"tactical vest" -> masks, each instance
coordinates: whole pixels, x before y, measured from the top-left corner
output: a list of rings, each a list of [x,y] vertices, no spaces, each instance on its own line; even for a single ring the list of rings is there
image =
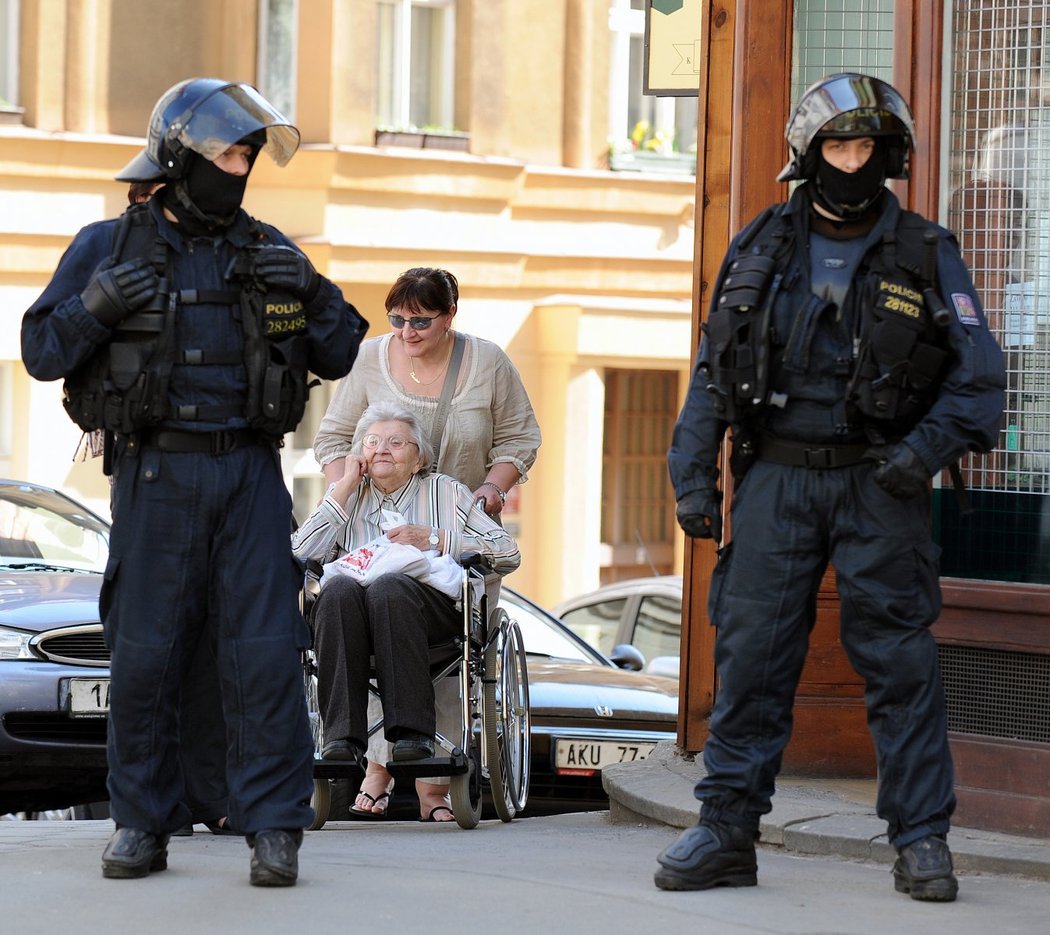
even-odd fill
[[[311,384],[308,377],[308,343],[305,311],[301,299],[272,293],[254,277],[252,247],[240,247],[226,275],[232,288],[224,290],[172,290],[172,248],[159,234],[147,204],[131,206],[119,220],[110,262],[114,265],[136,257],[148,257],[160,280],[158,294],[149,306],[130,315],[117,325],[111,340],[64,381],[64,405],[71,419],[86,432],[102,429],[119,434],[131,434],[170,419],[219,422],[243,414],[251,428],[277,440],[301,421]],[[167,396],[172,367],[176,365],[245,365],[248,389],[245,409],[231,405],[172,407]],[[243,354],[175,348],[175,323],[179,305],[210,304],[237,306],[244,337]],[[251,234],[260,244],[266,240],[265,228],[252,219]]]
[[[901,435],[924,415],[933,402],[948,358],[945,328],[950,318],[936,289],[936,253],[940,235],[936,227],[917,214],[902,210],[896,229],[885,234],[881,242],[867,252],[859,268],[853,292],[860,286],[871,291],[852,297],[861,320],[844,403],[848,421],[879,434]],[[774,305],[798,235],[782,204],[768,209],[741,233],[703,329],[707,340],[699,365],[715,398],[715,411],[731,425],[747,424],[771,405],[784,405],[786,400],[771,384],[787,337],[774,334],[772,326]]]

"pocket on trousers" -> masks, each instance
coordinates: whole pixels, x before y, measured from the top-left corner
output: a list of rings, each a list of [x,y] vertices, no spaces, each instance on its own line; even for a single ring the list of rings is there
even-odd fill
[[[943,550],[936,542],[929,540],[915,544],[917,597],[928,602],[928,617],[932,623],[940,614],[942,598],[940,586],[940,558]]]
[[[120,558],[111,554],[108,558],[99,595],[99,608],[100,620],[104,625],[112,603],[113,592],[116,585],[120,563]],[[104,627],[103,635],[110,649],[108,638],[108,628]]]
[[[718,551],[718,559],[711,576],[708,599],[708,612],[710,624],[714,626],[718,626],[719,613],[733,552],[733,542],[731,541]]]

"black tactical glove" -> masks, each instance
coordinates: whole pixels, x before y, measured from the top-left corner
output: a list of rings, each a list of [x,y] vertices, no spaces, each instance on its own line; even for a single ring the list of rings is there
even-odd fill
[[[903,500],[911,499],[919,495],[928,488],[930,477],[928,470],[913,450],[906,444],[902,442],[895,445],[875,446],[866,453],[866,457],[877,462],[878,466],[874,473],[874,479],[877,484],[895,498]]]
[[[680,526],[687,535],[693,538],[712,538],[717,544],[722,539],[721,492],[713,487],[691,492],[683,496],[677,503],[676,518]]]
[[[114,327],[132,313],[146,306],[156,297],[159,286],[159,279],[152,265],[144,259],[139,258],[114,266],[98,270],[80,296],[86,310],[107,327]]]
[[[316,295],[320,286],[320,277],[308,259],[295,249],[284,245],[264,245],[253,248],[252,252],[253,270],[256,279],[270,288],[286,291],[303,299],[308,304]]]

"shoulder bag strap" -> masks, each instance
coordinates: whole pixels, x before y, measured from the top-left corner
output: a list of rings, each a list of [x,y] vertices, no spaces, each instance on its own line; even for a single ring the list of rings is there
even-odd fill
[[[453,396],[464,351],[465,338],[454,332],[453,337],[454,343],[448,367],[430,436],[430,440],[434,451],[434,460],[432,470],[436,471],[439,459],[442,436],[447,419],[452,396]]]

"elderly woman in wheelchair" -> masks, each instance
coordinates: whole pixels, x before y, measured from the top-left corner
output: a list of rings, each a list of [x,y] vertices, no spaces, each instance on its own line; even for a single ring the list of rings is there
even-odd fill
[[[452,597],[415,576],[426,562],[411,573],[389,572],[362,584],[357,576],[326,572],[312,613],[319,707],[324,730],[323,758],[366,767],[368,689],[373,667],[383,709],[385,737],[392,743],[392,761],[403,764],[434,757],[435,704],[430,672],[430,646],[453,641],[463,631],[463,614]],[[427,473],[433,450],[414,415],[398,406],[369,406],[357,424],[344,475],[330,486],[323,500],[292,536],[293,551],[299,559],[325,561],[352,553],[384,535],[389,542],[410,546],[427,556],[481,554],[495,574],[505,575],[518,567],[521,557],[514,539],[476,505],[470,489],[447,475]],[[433,804],[420,802],[424,819],[434,810]]]

